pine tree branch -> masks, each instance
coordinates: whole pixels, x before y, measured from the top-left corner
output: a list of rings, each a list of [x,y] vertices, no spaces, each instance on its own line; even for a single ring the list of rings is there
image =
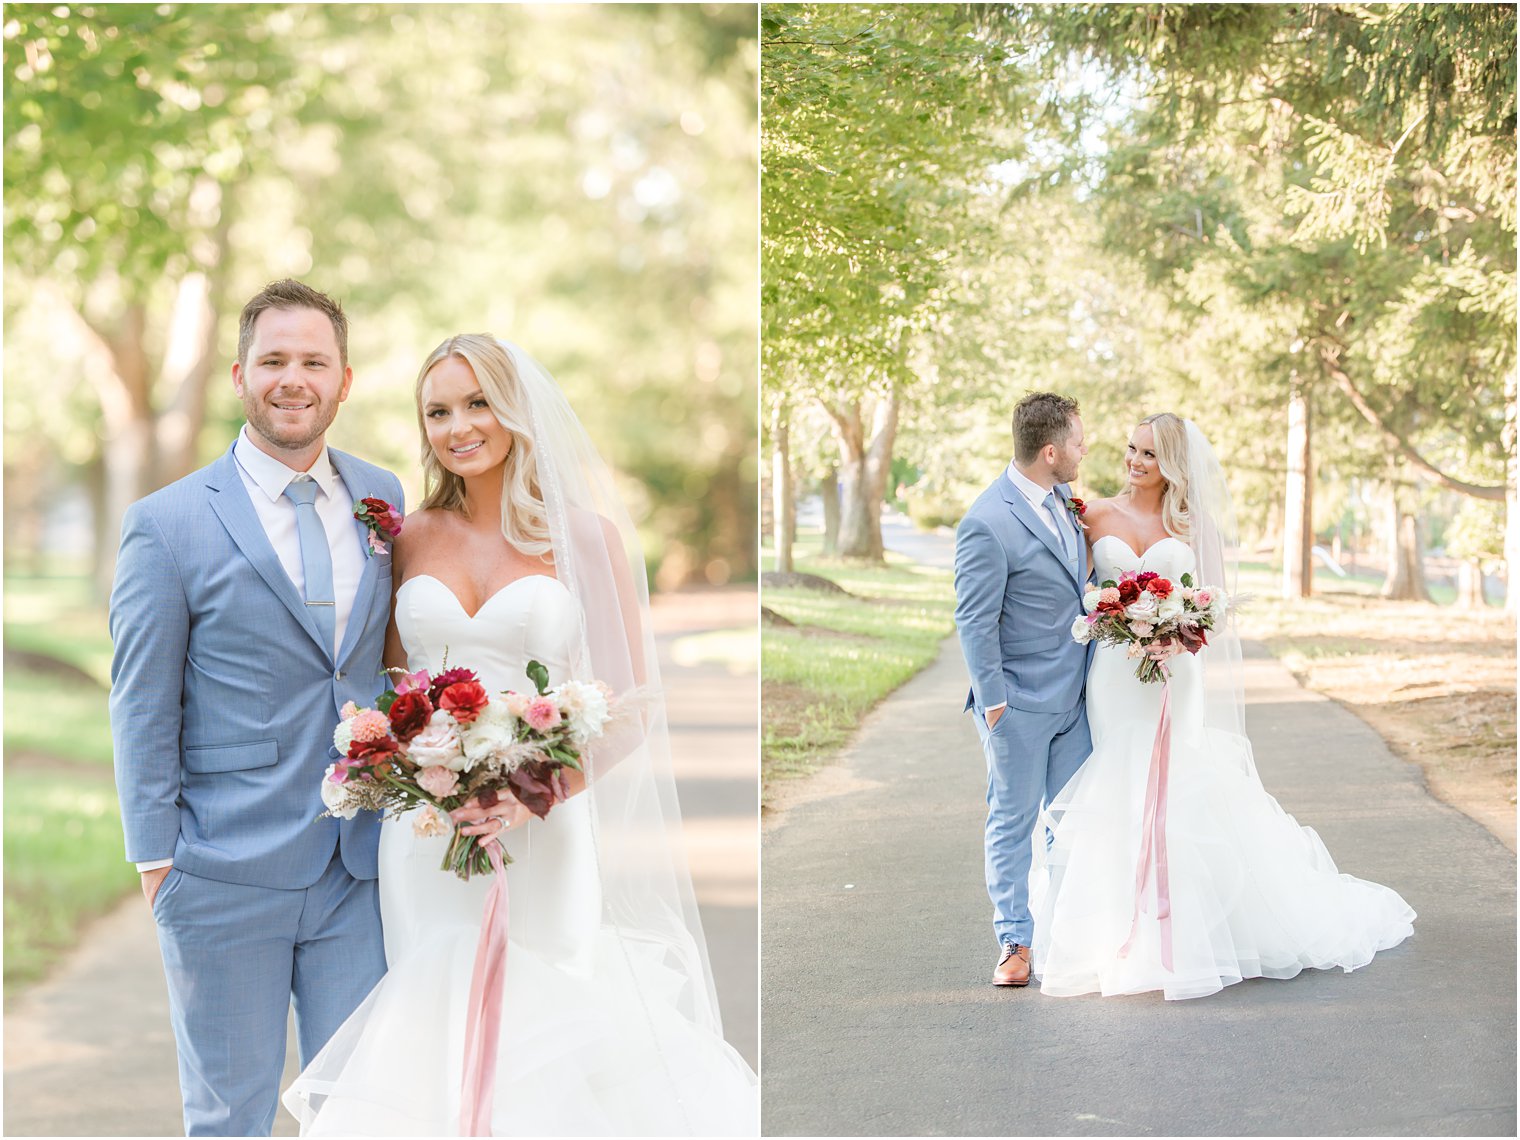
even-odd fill
[[[1338,363],[1343,346],[1332,337],[1322,334],[1313,341],[1321,366],[1361,415],[1381,434],[1392,449],[1405,457],[1416,470],[1448,489],[1479,499],[1505,501],[1506,489],[1503,485],[1496,486],[1472,484],[1453,478],[1425,459],[1403,435],[1396,430],[1373,408],[1351,377]]]

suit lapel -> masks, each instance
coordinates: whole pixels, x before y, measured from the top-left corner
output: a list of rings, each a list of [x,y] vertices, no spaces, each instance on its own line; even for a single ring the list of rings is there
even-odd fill
[[[356,540],[363,550],[365,560],[337,661],[340,666],[360,639],[367,621],[379,580],[383,560],[368,549],[368,529],[357,518],[353,522]],[[379,497],[378,491],[363,478],[361,470],[352,457],[329,448],[329,458],[354,502],[367,497]]]
[[[241,552],[279,600],[320,647],[323,639],[309,611],[280,562],[250,500],[230,447],[226,454],[212,466],[207,484],[211,508]]]
[[[1036,510],[1007,476],[1006,471],[1001,479],[1001,491],[1013,514],[1052,554],[1066,572],[1070,574],[1070,567],[1060,540],[1039,518]]]

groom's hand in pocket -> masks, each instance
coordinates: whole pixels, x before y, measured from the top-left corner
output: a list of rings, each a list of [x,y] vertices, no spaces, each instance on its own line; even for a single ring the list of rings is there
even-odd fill
[[[991,711],[986,714],[986,722],[989,730],[994,727],[998,720],[1003,716],[1007,709],[1006,705]]]
[[[140,873],[142,888],[151,910],[156,898],[157,893],[172,867],[167,866],[146,871]]]

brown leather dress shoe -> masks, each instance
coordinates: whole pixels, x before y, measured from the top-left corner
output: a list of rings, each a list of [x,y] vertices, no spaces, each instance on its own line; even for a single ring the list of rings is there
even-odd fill
[[[992,984],[1000,986],[1023,987],[1028,985],[1031,977],[1030,946],[1004,944],[1002,955],[994,971]]]

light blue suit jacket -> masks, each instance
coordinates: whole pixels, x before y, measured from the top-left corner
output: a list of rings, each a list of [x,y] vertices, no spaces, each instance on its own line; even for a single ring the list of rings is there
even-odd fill
[[[972,682],[965,707],[982,716],[986,708],[1006,701],[1010,710],[1050,713],[1068,712],[1082,699],[1089,648],[1072,641],[1071,625],[1081,610],[1081,598],[1088,573],[1086,544],[1073,527],[1078,554],[1074,566],[1068,562],[1060,542],[1004,472],[971,506],[957,528],[955,557],[956,625]],[[1060,501],[1069,503],[1069,487],[1063,483],[1054,488]]]
[[[379,817],[362,811],[354,821],[321,820],[320,778],[337,753],[331,738],[344,702],[370,703],[385,688],[382,657],[392,591],[390,553],[367,557],[341,648],[329,650],[262,528],[230,450],[214,463],[136,502],[126,514],[110,606],[110,627],[114,645],[110,705],[115,767],[129,861],[169,859],[189,874],[230,883],[292,889],[316,883],[339,845],[344,865],[358,879],[376,878]],[[394,474],[329,448],[330,459],[352,498],[377,497],[402,507],[402,490]],[[355,520],[354,542],[366,544],[366,530]]]

